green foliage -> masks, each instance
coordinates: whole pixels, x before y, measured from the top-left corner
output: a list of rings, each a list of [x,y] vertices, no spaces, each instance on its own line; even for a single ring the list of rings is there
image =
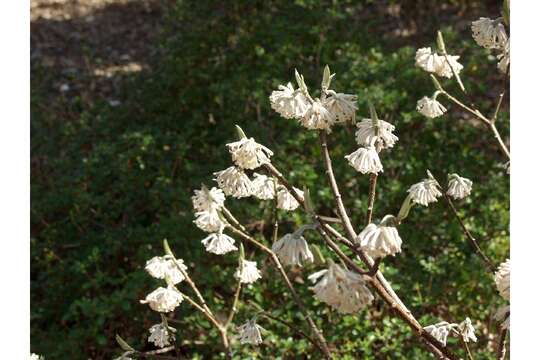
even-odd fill
[[[267,95],[280,84],[294,80],[294,67],[304,75],[309,89],[318,89],[325,63],[337,74],[331,86],[338,91],[358,93],[360,116],[368,116],[368,100],[374,104],[380,117],[394,124],[400,139],[395,148],[381,155],[385,170],[379,179],[374,218],[398,212],[409,186],[423,178],[428,167],[442,183],[454,171],[474,181],[472,196],[457,206],[488,255],[500,263],[509,251],[509,180],[500,164],[504,161],[488,132],[449,103],[449,114],[430,121],[415,111],[416,100],[435,91],[428,75],[413,66],[415,47],[434,46],[437,22],[428,25],[413,39],[393,37],[382,17],[365,15],[375,9],[374,3],[299,1],[268,2],[180,2],[169,12],[162,44],[164,56],[156,61],[153,72],[126,79],[126,104],[116,109],[102,103],[85,110],[77,105],[69,110],[78,114],[74,121],[55,118],[40,110],[46,74],[34,74],[32,96],[32,231],[31,254],[32,349],[52,359],[104,359],[120,353],[114,336],[119,333],[133,348],[150,350],[145,331],[160,318],[137,301],[159,284],[142,271],[146,259],[162,253],[162,239],[167,238],[175,254],[185,260],[211,307],[227,312],[234,290],[235,256],[206,254],[199,242],[205,235],[192,224],[191,193],[203,183],[211,186],[212,173],[229,166],[230,158],[223,144],[236,140],[235,124],[275,152],[274,163],[298,188],[309,187],[314,206],[322,214],[333,216],[333,204],[320,158],[316,135],[271,111]],[[486,332],[494,332],[491,316],[500,302],[491,279],[465,240],[457,223],[442,201],[427,208],[415,206],[400,229],[404,253],[384,261],[383,271],[413,313],[426,325],[439,320],[460,321],[469,316],[480,329],[479,342],[471,346],[477,360],[491,357]],[[353,316],[341,316],[313,299],[306,276],[320,267],[310,266],[290,274],[328,340],[343,359],[430,359],[404,323],[392,317],[388,308],[378,299],[370,309]],[[455,33],[450,20],[442,27],[448,52],[459,54],[465,66],[462,78],[476,106],[490,115],[494,101],[492,89],[503,83],[496,73],[496,60],[471,41],[468,29]],[[246,246],[246,257],[258,260],[265,280],[243,290],[237,325],[253,313],[246,300],[253,300],[269,312],[307,330],[294,303],[268,261],[253,248]],[[364,223],[369,178],[356,173],[342,157],[356,149],[353,128],[337,128],[330,136],[330,147],[339,183],[354,224]],[[177,312],[180,347],[189,358],[219,358],[222,354],[219,335],[207,320],[183,303]],[[268,331],[260,349],[234,344],[235,358],[294,358],[313,349],[308,342],[282,325],[260,320]],[[249,199],[227,202],[239,219],[271,219],[271,204]],[[280,235],[308,220],[303,215],[280,213]],[[500,121],[502,134],[508,134],[508,112],[503,108]],[[307,233],[308,241],[322,245],[315,233]],[[459,94],[457,86],[447,80],[442,85]],[[268,222],[261,232],[268,237],[272,229]],[[332,255],[321,245],[325,258]]]

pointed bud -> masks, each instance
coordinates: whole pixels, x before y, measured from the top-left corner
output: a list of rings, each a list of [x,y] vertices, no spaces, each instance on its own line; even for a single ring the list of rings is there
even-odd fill
[[[407,217],[410,211],[410,210],[414,204],[412,200],[410,193],[405,199],[402,204],[398,214],[397,217],[397,222],[400,223]]]
[[[442,54],[446,54],[446,49],[442,33],[443,32],[439,31],[437,33],[437,43],[439,50]]]
[[[174,257],[174,256],[169,246],[167,239],[165,239],[164,238],[163,243],[164,250],[166,254]]]
[[[120,347],[125,351],[135,351],[135,349],[133,348],[117,334],[116,335],[116,340]]]
[[[237,125],[235,125],[239,139],[240,140],[247,138],[247,137],[241,127]]]
[[[326,91],[330,86],[331,79],[331,75],[330,70],[328,65],[326,65],[323,72],[323,79],[321,85],[323,91]]]
[[[314,259],[314,263],[317,265],[321,265],[325,264],[326,261],[320,249],[317,245],[313,244],[312,243],[311,247]]]
[[[304,207],[306,211],[306,213],[310,215],[314,215],[315,213],[313,208],[312,201],[310,196],[309,187],[308,189],[305,185],[303,189],[304,195]]]

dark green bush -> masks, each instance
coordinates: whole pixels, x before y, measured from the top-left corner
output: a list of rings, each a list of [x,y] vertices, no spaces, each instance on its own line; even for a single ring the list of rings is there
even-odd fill
[[[182,1],[170,9],[161,46],[163,57],[155,60],[152,72],[125,79],[125,104],[117,109],[102,103],[79,112],[76,120],[66,121],[39,110],[47,74],[34,72],[32,96],[32,239],[31,254],[32,350],[46,355],[48,359],[104,359],[120,353],[113,337],[117,333],[138,349],[148,349],[146,329],[159,320],[158,315],[137,302],[158,284],[143,271],[144,261],[162,253],[161,242],[166,237],[177,254],[188,262],[191,272],[213,307],[226,310],[234,289],[235,256],[210,256],[199,243],[205,235],[192,224],[191,192],[203,182],[211,186],[212,173],[229,166],[230,158],[223,144],[235,140],[234,124],[240,124],[248,135],[275,151],[274,163],[298,186],[308,186],[320,213],[332,215],[333,205],[322,167],[316,135],[281,117],[270,109],[268,95],[279,84],[293,80],[293,68],[299,68],[312,88],[317,88],[325,63],[337,74],[334,86],[337,90],[359,94],[359,116],[368,116],[367,101],[373,101],[382,117],[395,125],[400,140],[392,151],[383,155],[385,173],[379,178],[375,214],[378,219],[388,213],[396,213],[410,185],[424,177],[427,167],[441,180],[454,171],[475,181],[473,195],[458,206],[486,252],[499,263],[508,256],[509,180],[500,164],[504,161],[488,133],[449,104],[449,115],[430,121],[415,112],[416,101],[434,90],[428,76],[414,66],[415,47],[434,46],[435,31],[442,26],[450,51],[459,54],[466,66],[462,77],[476,106],[490,114],[501,81],[494,59],[472,42],[467,26],[475,17],[457,13],[465,7],[482,16],[496,16],[497,7],[474,2],[403,2],[402,7],[416,27],[414,37],[398,37],[394,30],[412,25],[385,13],[377,3],[299,1],[245,2]],[[402,254],[384,262],[383,272],[424,325],[439,320],[460,321],[466,316],[483,324],[478,343],[471,346],[477,360],[490,358],[487,334],[496,331],[490,317],[501,302],[491,280],[442,201],[429,208],[415,208],[400,230],[404,243]],[[312,298],[305,276],[316,269],[309,265],[296,277],[298,288],[328,338],[343,359],[430,359],[404,324],[392,317],[379,299],[372,308],[353,316],[340,316]],[[367,202],[368,180],[350,168],[342,157],[355,149],[353,129],[339,128],[330,136],[330,147],[344,198],[355,224],[362,224]],[[201,316],[183,303],[177,311],[179,338],[187,358],[213,358],[221,351],[219,336]],[[236,358],[293,358],[311,350],[310,344],[279,324],[261,323],[269,330],[260,349],[235,345]],[[266,271],[264,281],[244,290],[242,299],[250,299],[288,321],[300,323],[299,315],[279,278]],[[233,211],[246,220],[269,219],[269,207],[249,199],[228,202]],[[281,233],[292,229],[306,220],[302,215],[281,213]],[[508,112],[504,106],[500,122],[503,134],[508,134]],[[266,270],[269,265],[252,247],[247,249]],[[237,322],[246,319],[251,310],[243,304]],[[307,240],[321,242],[312,233]],[[431,8],[431,16],[419,17]]]

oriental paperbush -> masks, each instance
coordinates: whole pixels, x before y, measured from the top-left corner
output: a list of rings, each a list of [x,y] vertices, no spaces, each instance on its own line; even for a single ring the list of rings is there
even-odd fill
[[[209,257],[223,256],[235,258],[237,265],[225,283],[235,284],[229,304],[228,317],[216,316],[218,309],[211,309],[203,297],[195,280],[191,278],[188,263],[176,257],[165,240],[162,254],[151,254],[145,268],[149,275],[162,282],[141,301],[159,314],[159,322],[149,329],[148,341],[159,349],[149,352],[136,351],[118,336],[118,341],[124,351],[120,359],[153,356],[167,358],[165,353],[179,351],[176,336],[191,329],[175,329],[168,324],[175,321],[174,312],[180,306],[188,306],[201,313],[219,332],[224,349],[223,356],[232,357],[234,348],[245,346],[255,347],[265,343],[265,333],[272,332],[274,322],[285,324],[291,332],[306,338],[313,346],[313,357],[340,358],[340,350],[325,339],[325,324],[320,328],[313,319],[314,311],[306,306],[296,290],[298,286],[308,287],[321,306],[327,306],[338,314],[355,314],[364,309],[371,310],[374,299],[380,299],[394,310],[394,314],[408,325],[419,344],[440,359],[458,359],[462,351],[472,360],[474,351],[468,345],[486,334],[476,334],[475,326],[485,326],[468,317],[457,323],[442,321],[432,324],[421,324],[401,300],[379,268],[387,257],[408,256],[401,246],[409,240],[400,236],[400,228],[414,206],[432,207],[443,201],[450,207],[459,222],[465,237],[493,275],[494,286],[505,300],[510,301],[510,260],[497,267],[483,252],[456,209],[454,202],[470,196],[474,181],[455,173],[450,174],[442,183],[427,169],[425,178],[414,184],[404,184],[403,205],[393,213],[376,215],[380,221],[372,221],[377,178],[384,175],[384,161],[399,144],[399,127],[379,117],[373,104],[367,109],[359,109],[356,96],[331,87],[334,76],[327,65],[323,71],[320,89],[313,91],[299,71],[295,71],[296,86],[287,80],[269,95],[270,106],[286,121],[295,121],[299,126],[298,131],[311,131],[317,133],[327,177],[334,199],[327,207],[335,208],[339,218],[330,220],[317,212],[310,197],[311,192],[300,184],[295,187],[272,161],[286,155],[268,147],[247,136],[240,127],[236,128],[238,137],[223,146],[231,155],[230,167],[213,173],[213,177],[192,195],[194,225],[208,234],[199,240]],[[432,97],[425,96],[417,102],[417,110],[431,121],[448,121],[444,118],[453,111],[436,99],[441,95],[487,124],[504,154],[509,157],[509,151],[494,125],[504,92],[496,106],[494,116],[490,119],[444,90],[440,81],[456,81],[465,92],[460,76],[466,66],[460,56],[448,54],[443,37],[440,32],[437,36],[437,49],[426,47],[420,48],[411,62],[431,75],[436,88]],[[341,196],[327,139],[334,133],[351,126],[356,128],[354,139],[356,145],[345,158],[359,177],[370,184],[369,194],[353,194],[366,197],[366,223],[353,225]],[[275,215],[278,209],[283,212],[303,211],[309,221],[291,233],[280,233],[278,218],[274,217],[274,233],[271,239],[250,232],[227,207],[227,202],[240,201],[248,196],[272,204]],[[262,309],[250,299],[242,295],[242,286],[265,286],[267,279],[280,277],[304,323],[292,324],[271,315],[273,309]],[[472,23],[472,35],[479,45],[499,52],[500,61],[498,66],[508,77],[509,41],[502,19],[481,19]],[[504,344],[509,325],[509,306],[504,306],[495,313],[501,329],[500,343]],[[289,280],[289,271],[293,268],[312,282],[300,285]],[[307,231],[317,232],[320,240],[309,243],[304,236]],[[458,337],[464,349],[446,343],[449,336]],[[260,266],[266,259],[273,265],[273,271]],[[329,256],[323,257],[320,247],[327,247]],[[259,324],[263,320],[271,320],[263,329]],[[498,356],[506,351],[504,347],[498,346]],[[362,110],[370,115],[359,116]],[[257,251],[245,252],[248,247]]]

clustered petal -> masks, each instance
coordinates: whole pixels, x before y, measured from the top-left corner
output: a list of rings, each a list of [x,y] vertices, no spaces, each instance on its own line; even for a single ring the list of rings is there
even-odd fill
[[[450,324],[447,322],[442,322],[437,324],[431,325],[424,327],[424,330],[434,337],[436,339],[444,346],[446,346],[447,338],[452,328],[457,326],[457,324]]]
[[[395,127],[391,124],[383,120],[378,120],[378,136],[377,134],[377,130],[373,124],[372,120],[368,118],[364,118],[362,121],[356,124],[357,128],[356,134],[356,140],[358,145],[363,146],[369,146],[375,143],[375,141],[379,139],[381,144],[383,148],[392,148],[397,140],[398,142],[398,137],[393,134]]]
[[[172,336],[172,332],[175,332],[176,330],[163,324],[157,324],[152,326],[149,330],[150,334],[148,338],[148,342],[154,343],[156,347],[162,348],[171,344],[170,339]]]
[[[494,278],[496,285],[498,291],[503,298],[510,301],[510,259],[507,259],[506,261],[500,264]]]
[[[300,235],[287,234],[272,245],[272,250],[279,258],[284,265],[295,265],[302,266],[302,262],[313,262],[314,258],[304,237]]]
[[[238,327],[237,331],[238,329],[241,344],[249,344],[258,345],[262,343],[261,331],[265,331],[265,329],[260,326],[256,323],[255,319],[253,319]]]
[[[475,335],[475,330],[469,317],[465,317],[467,318],[461,323],[460,323],[458,328],[463,339],[463,341],[468,342],[471,340],[474,342],[477,342],[477,338]]]
[[[309,101],[300,90],[294,90],[292,84],[288,82],[287,86],[280,85],[279,90],[273,91],[269,98],[270,99],[271,107],[282,116],[287,119],[296,118],[301,118],[304,114],[309,106]]]
[[[209,210],[207,211],[200,211],[195,213],[196,218],[194,221],[195,225],[202,230],[209,233],[218,231],[225,226],[221,219],[217,210]]]
[[[388,224],[394,216],[388,215],[381,221],[381,224],[377,225],[372,223],[368,224],[364,230],[358,235],[357,240],[364,252],[368,255],[374,258],[380,258],[389,255],[393,256],[397,253],[401,252],[401,248],[402,240],[399,235],[396,227]]]
[[[253,196],[259,199],[264,200],[269,200],[275,198],[275,189],[276,185],[274,179],[262,174],[254,173],[254,179],[252,180],[253,190]]]
[[[160,287],[155,290],[146,296],[145,300],[139,301],[143,304],[148,304],[152,310],[165,313],[173,311],[183,300],[183,298],[179,291],[173,286],[169,286],[166,288]]]
[[[254,169],[260,167],[261,165],[270,163],[270,157],[274,154],[271,150],[264,146],[258,143],[252,138],[242,138],[241,140],[231,143],[225,145],[229,148],[229,151],[232,155],[233,162],[242,169]]]
[[[416,109],[423,115],[429,118],[435,118],[444,114],[447,110],[441,103],[434,99],[425,96],[418,101]]]
[[[462,199],[470,195],[472,188],[472,181],[466,178],[461,177],[457,174],[452,174],[449,176],[449,180],[447,194],[448,195],[457,200]]]
[[[253,186],[249,178],[242,169],[239,169],[234,166],[232,166],[220,172],[213,173],[216,177],[215,179],[217,182],[219,187],[223,190],[226,195],[236,197],[234,198],[239,198],[251,196],[253,192]]]
[[[325,130],[329,131],[331,127],[335,122],[335,118],[332,114],[324,105],[319,99],[316,99],[307,109],[303,116],[299,120],[301,124],[305,127],[309,129],[318,130]]]
[[[510,63],[510,39],[508,39],[502,51],[497,57],[499,61],[498,64],[498,68],[501,73],[506,74],[508,70],[508,67]]]
[[[438,197],[442,195],[438,188],[438,185],[436,181],[432,179],[424,179],[424,180],[411,186],[408,191],[410,194],[413,202],[427,207],[429,203],[436,202]]]
[[[153,277],[159,279],[164,279],[169,278],[173,284],[177,284],[184,280],[184,276],[178,267],[181,267],[183,271],[186,271],[187,269],[182,259],[178,259],[176,265],[173,259],[167,259],[163,257],[156,256],[146,262],[145,270]]]
[[[340,267],[339,265],[332,263],[329,268],[315,273],[309,276],[309,279],[314,282],[321,278],[311,289],[315,294],[315,298],[327,304],[342,313],[353,313],[358,311],[372,302],[374,297],[366,286],[366,282],[362,276]]]
[[[356,118],[356,111],[358,110],[357,101],[357,96],[351,94],[337,93],[332,90],[328,90],[329,95],[324,102],[325,106],[333,117],[336,123],[341,123],[345,122],[350,121],[354,122]]]
[[[454,71],[457,75],[464,67],[458,62],[459,56],[454,56],[450,55],[444,56],[439,56],[436,52],[432,52],[431,47],[417,49],[416,56],[415,55],[416,66],[417,66],[428,72],[437,74],[439,76],[450,78],[454,75]]]
[[[222,190],[215,187],[213,187],[209,190],[203,185],[200,190],[195,190],[192,199],[191,197],[194,209],[199,212],[216,210],[220,209],[223,205],[225,200],[225,196]]]
[[[510,327],[510,305],[506,305],[499,308],[494,315],[493,318],[498,321],[501,322],[501,328],[505,329],[509,329]]]
[[[205,247],[206,251],[218,255],[222,255],[231,251],[237,250],[237,248],[234,244],[234,239],[220,231],[219,232],[213,233],[206,237],[201,242]]]
[[[241,264],[235,275],[240,281],[242,283],[246,284],[250,284],[261,278],[261,274],[257,268],[257,263],[254,261],[242,260]]]
[[[277,208],[284,210],[290,211],[294,211],[299,205],[298,201],[294,197],[283,185],[279,185],[277,191]],[[304,195],[304,192],[294,187],[293,189],[302,199]]]
[[[363,174],[369,173],[376,174],[383,171],[383,166],[381,162],[378,154],[374,146],[372,145],[368,147],[361,147],[352,153],[345,156],[351,166],[357,171]]]
[[[477,44],[488,49],[499,49],[503,48],[508,38],[505,30],[504,26],[501,21],[489,19],[489,18],[482,17],[477,20],[472,22],[471,25],[472,35]]]

